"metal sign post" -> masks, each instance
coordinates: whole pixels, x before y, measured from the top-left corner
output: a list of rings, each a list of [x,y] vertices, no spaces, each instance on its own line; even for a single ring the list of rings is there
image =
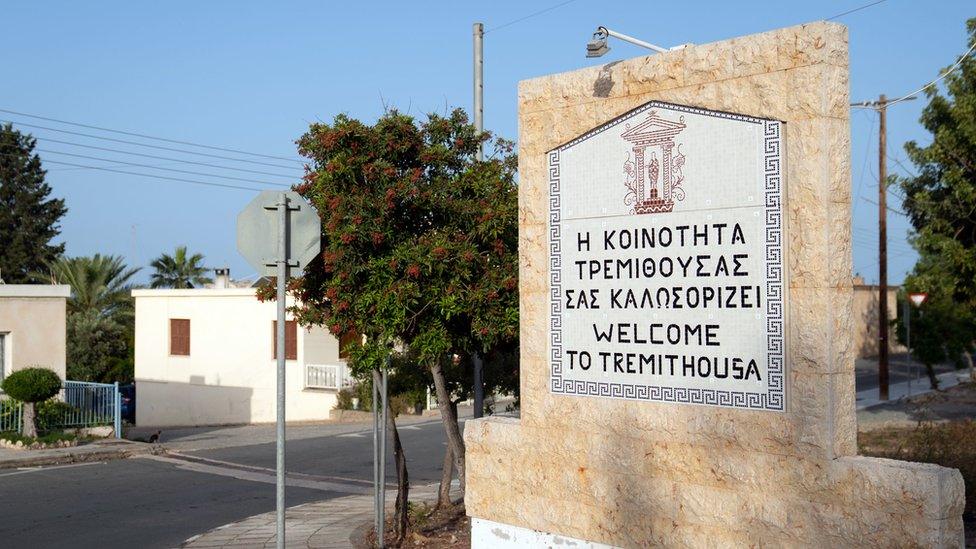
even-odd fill
[[[911,352],[910,325],[911,307],[912,304],[920,308],[927,298],[927,293],[909,293],[908,298],[905,302],[906,341],[910,370],[909,385],[908,389],[909,393],[909,398],[912,394],[912,382],[916,375],[915,363],[912,359]]]
[[[277,295],[276,354],[277,361],[276,384],[276,546],[280,549],[285,547],[285,421],[286,292],[286,286],[290,268],[303,269],[319,253],[321,231],[319,217],[315,210],[293,191],[264,191],[238,215],[238,250],[261,275],[276,277]]]
[[[382,549],[385,545],[384,540],[385,529],[386,457],[388,410],[387,398],[388,394],[388,373],[391,356],[387,355],[380,376],[373,375],[372,392],[373,431],[374,477],[374,526],[377,538],[377,546]]]

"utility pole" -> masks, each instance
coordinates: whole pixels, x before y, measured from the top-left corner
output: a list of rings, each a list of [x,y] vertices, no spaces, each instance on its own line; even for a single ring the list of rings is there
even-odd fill
[[[888,313],[887,252],[886,201],[887,189],[886,150],[886,111],[888,104],[916,98],[914,96],[901,98],[893,101],[888,99],[885,94],[880,94],[878,101],[854,103],[850,106],[872,108],[879,112],[879,183],[878,187],[879,259],[879,309],[878,313],[879,345],[879,400],[885,401],[889,400],[889,336]]]
[[[483,41],[484,29],[482,23],[474,23],[473,28],[473,111],[474,125],[480,134],[483,130]],[[472,356],[473,376],[473,392],[474,404],[473,416],[477,418],[482,417],[484,406],[483,362],[477,353]],[[484,160],[483,142],[478,144],[477,158],[479,162]]]
[[[889,399],[889,347],[888,310],[887,296],[888,292],[887,277],[887,267],[886,186],[887,182],[886,163],[886,117],[887,99],[885,95],[881,94],[878,101],[879,123],[879,248],[879,399],[885,401]]]

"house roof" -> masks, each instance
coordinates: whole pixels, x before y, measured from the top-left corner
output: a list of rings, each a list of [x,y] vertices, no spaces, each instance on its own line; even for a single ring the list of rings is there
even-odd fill
[[[71,287],[67,285],[37,284],[0,284],[0,298],[7,297],[32,298],[66,298],[70,297],[71,291]]]

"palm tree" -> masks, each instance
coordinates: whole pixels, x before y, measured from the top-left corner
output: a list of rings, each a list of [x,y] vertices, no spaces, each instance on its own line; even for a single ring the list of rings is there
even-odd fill
[[[149,264],[155,271],[151,276],[151,288],[169,288],[180,289],[191,288],[213,282],[204,274],[209,270],[201,264],[204,256],[198,253],[188,257],[186,245],[177,247],[173,256],[164,253]]]
[[[71,285],[72,293],[67,303],[68,314],[84,313],[119,322],[121,317],[132,316],[132,306],[130,292],[133,286],[129,280],[141,269],[137,268],[127,268],[121,256],[95,254],[90,257],[81,256],[72,258],[61,257],[48,265],[49,274],[34,273],[34,278],[39,281]]]
[[[125,360],[133,343],[134,331],[134,310],[131,292],[133,285],[130,281],[140,269],[127,267],[120,256],[104,256],[97,254],[90,257],[61,257],[47,265],[49,273],[33,273],[37,281],[71,285],[71,296],[67,302],[67,379],[106,382],[119,380],[112,379],[110,369],[115,362]],[[129,359],[129,372],[133,366]]]

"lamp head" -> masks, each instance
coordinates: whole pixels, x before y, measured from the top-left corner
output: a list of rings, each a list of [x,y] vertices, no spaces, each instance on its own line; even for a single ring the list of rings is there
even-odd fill
[[[600,57],[606,54],[610,49],[607,42],[608,34],[601,26],[593,35],[592,40],[587,43],[587,52],[586,57],[591,58]]]

